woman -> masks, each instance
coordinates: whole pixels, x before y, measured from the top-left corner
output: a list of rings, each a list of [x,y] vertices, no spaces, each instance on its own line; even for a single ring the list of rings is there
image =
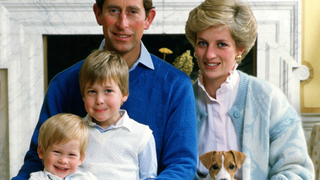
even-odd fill
[[[254,44],[257,36],[257,23],[248,4],[235,0],[207,0],[190,12],[186,27],[186,36],[195,48],[195,56],[200,69],[200,76],[194,84],[194,90],[196,101],[198,128],[198,156],[210,151],[234,150],[241,151],[246,155],[246,159],[241,169],[237,172],[235,179],[251,180],[276,179],[314,179],[314,173],[313,164],[307,153],[306,142],[301,124],[301,120],[294,109],[280,90],[269,83],[236,70],[237,66],[247,54]],[[208,170],[198,161],[196,180],[207,176]]]

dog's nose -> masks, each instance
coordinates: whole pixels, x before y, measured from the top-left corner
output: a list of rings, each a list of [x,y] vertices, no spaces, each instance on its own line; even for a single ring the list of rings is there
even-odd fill
[[[222,180],[229,180],[226,178],[221,178],[223,179],[219,179]]]

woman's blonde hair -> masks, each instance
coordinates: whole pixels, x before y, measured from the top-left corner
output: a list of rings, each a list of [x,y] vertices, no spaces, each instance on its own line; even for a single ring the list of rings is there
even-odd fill
[[[206,0],[190,12],[188,19],[186,23],[185,32],[187,38],[194,47],[197,39],[197,33],[206,29],[212,26],[225,26],[230,30],[231,36],[235,42],[237,48],[244,48],[242,55],[242,59],[246,56],[255,43],[257,35],[257,23],[248,3],[235,0]]]
[[[49,146],[54,144],[67,143],[72,140],[78,140],[80,143],[80,158],[84,157],[89,141],[89,133],[87,127],[83,121],[82,118],[76,115],[68,113],[61,113],[51,117],[43,123],[40,129],[38,139],[38,143],[41,147],[43,151],[46,151]]]
[[[96,50],[87,57],[82,66],[80,70],[79,79],[81,94],[83,98],[86,85],[89,83],[91,86],[96,83],[103,85],[107,80],[112,80],[117,83],[121,91],[122,95],[129,95],[129,72],[127,64],[123,58],[119,55],[112,51],[100,50]]]

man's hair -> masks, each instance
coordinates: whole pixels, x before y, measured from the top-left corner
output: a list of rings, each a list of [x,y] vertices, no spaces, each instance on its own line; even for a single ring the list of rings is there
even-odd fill
[[[84,157],[89,141],[89,133],[87,127],[83,121],[82,118],[76,115],[68,113],[61,113],[51,117],[43,123],[40,129],[38,139],[38,143],[45,152],[48,147],[54,144],[67,143],[73,140],[78,140],[80,143],[80,158]]]
[[[102,50],[96,50],[88,56],[81,67],[79,77],[80,89],[82,97],[86,96],[85,95],[85,88],[87,84],[91,86],[96,83],[103,85],[106,81],[111,80],[118,84],[121,91],[122,95],[129,95],[129,70],[126,62],[121,56],[116,53],[112,51]]]
[[[153,5],[153,4],[152,0],[141,0],[143,1],[143,5],[146,13],[146,17],[147,17],[150,11],[150,10],[154,8]],[[100,9],[102,12],[104,2],[106,1],[104,0],[96,0],[96,3],[97,5]]]
[[[197,7],[190,12],[186,25],[185,29],[186,37],[194,47],[197,39],[197,33],[206,29],[212,26],[224,26],[228,28],[235,43],[237,48],[243,47],[245,48],[242,54],[242,58],[244,58],[253,46],[255,42],[257,35],[257,23],[248,3],[237,0],[206,0]]]

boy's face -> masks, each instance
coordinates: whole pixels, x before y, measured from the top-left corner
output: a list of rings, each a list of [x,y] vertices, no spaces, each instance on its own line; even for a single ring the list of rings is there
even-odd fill
[[[94,122],[100,126],[105,129],[112,125],[116,124],[116,123],[120,118],[119,110],[123,102],[127,101],[128,95],[123,95],[117,83],[115,83],[113,79],[107,81],[102,85],[96,83],[91,86],[90,87],[88,83],[85,87],[83,99],[87,113],[91,115],[94,119]]]
[[[43,149],[39,146],[38,148],[38,152],[39,158],[43,160],[43,163],[47,171],[61,178],[64,178],[69,175],[74,173],[82,162],[84,158],[85,157],[80,157],[80,142],[77,140],[72,140],[68,142],[63,144],[62,143],[50,145],[44,153]]]

